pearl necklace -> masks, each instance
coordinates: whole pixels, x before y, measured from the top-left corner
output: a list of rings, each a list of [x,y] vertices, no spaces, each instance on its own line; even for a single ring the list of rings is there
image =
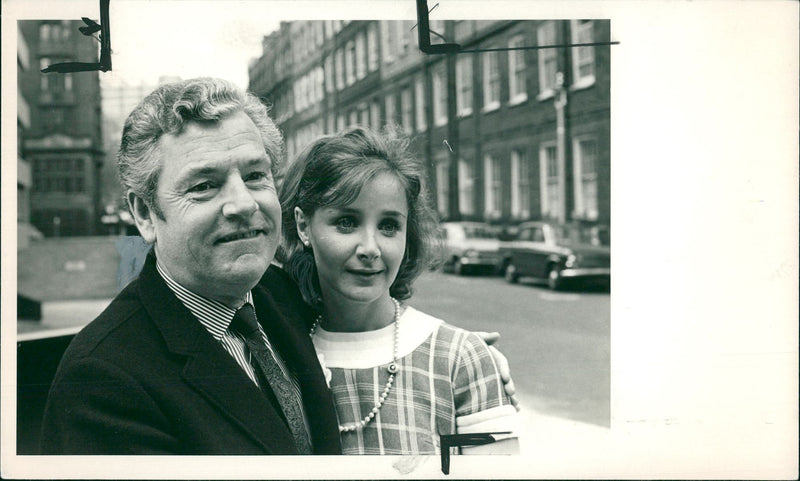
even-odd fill
[[[372,409],[367,416],[357,422],[344,426],[338,425],[340,433],[349,432],[363,429],[366,424],[373,420],[375,416],[381,408],[394,382],[395,375],[398,371],[399,333],[400,303],[396,299],[392,298],[391,299],[395,305],[394,325],[395,327],[394,334],[393,361],[388,365],[387,370],[389,376],[378,402]],[[312,339],[317,328],[322,322],[322,315],[320,314],[315,321],[310,330],[309,335]]]

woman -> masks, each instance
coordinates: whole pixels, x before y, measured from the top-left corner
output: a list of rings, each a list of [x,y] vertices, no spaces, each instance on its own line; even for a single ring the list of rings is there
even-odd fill
[[[450,325],[400,302],[411,297],[411,284],[430,265],[437,226],[422,187],[423,167],[408,151],[407,142],[391,133],[381,135],[358,127],[333,136],[324,137],[311,144],[289,168],[281,188],[284,245],[286,258],[285,268],[319,316],[309,332],[323,364],[330,371],[344,454],[438,454],[440,434],[514,431],[516,413],[485,343],[477,335]],[[500,442],[471,450],[514,451],[518,448],[513,433]]]

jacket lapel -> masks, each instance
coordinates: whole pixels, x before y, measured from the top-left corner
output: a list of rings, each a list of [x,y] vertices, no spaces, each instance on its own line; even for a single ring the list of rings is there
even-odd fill
[[[166,342],[167,347],[171,352],[185,356],[186,361],[182,375],[185,381],[251,438],[269,454],[297,454],[291,435],[279,414],[231,356],[208,332],[171,291],[155,268],[155,257],[150,253],[139,278],[139,290],[142,303]]]
[[[271,293],[259,285],[252,290],[258,318],[269,338],[271,343],[278,351],[282,358],[299,382],[306,413],[310,424],[315,454],[341,454],[341,445],[339,439],[338,427],[332,393],[327,385],[315,351],[301,319],[290,319],[283,314]]]

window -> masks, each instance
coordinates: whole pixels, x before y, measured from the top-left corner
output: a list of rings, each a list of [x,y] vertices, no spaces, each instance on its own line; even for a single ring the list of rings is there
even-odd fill
[[[377,23],[372,22],[369,26],[367,32],[367,67],[370,72],[376,70],[378,67],[378,56],[379,46],[377,34]]]
[[[413,132],[413,111],[412,96],[410,87],[406,87],[401,92],[401,121],[405,132],[409,133]]]
[[[369,125],[369,110],[368,105],[363,101],[358,107],[358,115],[359,121],[358,119],[359,124],[365,127]]]
[[[449,214],[449,162],[445,160],[440,160],[436,165],[437,204],[438,211],[441,216],[446,218]]]
[[[572,48],[573,84],[578,87],[582,87],[591,85],[595,82],[594,49],[592,45]],[[571,20],[571,41],[574,43],[590,43],[594,41],[593,34],[593,22],[590,20]]]
[[[356,77],[359,79],[363,78],[366,74],[365,43],[365,39],[363,31],[357,35],[355,43],[356,69]]]
[[[39,192],[81,193],[85,191],[85,186],[84,159],[59,158],[57,159],[48,158],[46,159],[37,159],[33,161],[33,190]]]
[[[324,73],[322,67],[316,67],[314,71],[315,73],[315,102],[318,102],[322,100],[324,96],[323,86],[324,78]]]
[[[325,134],[330,134],[335,132],[335,119],[332,113],[326,116]]]
[[[457,111],[459,116],[465,116],[472,113],[472,97],[473,93],[472,86],[473,82],[472,67],[472,57],[464,56],[458,58],[456,66],[456,73]]]
[[[43,125],[46,130],[62,130],[65,124],[65,107],[48,106],[40,110],[40,117],[43,121]]]
[[[598,198],[597,189],[598,178],[596,169],[596,165],[598,154],[597,142],[593,139],[576,139],[574,142],[574,159],[573,163],[575,188],[575,213],[577,217],[589,220],[596,220],[598,216]]]
[[[500,160],[489,155],[486,155],[484,159],[485,195],[485,215],[489,218],[497,218],[501,215],[502,189],[502,174]]]
[[[509,104],[517,104],[527,100],[526,75],[525,55],[525,50],[509,50]],[[524,41],[522,36],[518,36],[511,39],[509,43],[509,48],[518,48],[524,46]]]
[[[373,99],[370,105],[370,124],[373,129],[379,129],[381,125],[380,110],[380,105],[378,99]]]
[[[388,124],[395,123],[396,121],[395,96],[392,94],[387,94],[385,101],[385,107],[386,123]]]
[[[336,127],[337,131],[342,131],[345,127],[345,119],[343,114],[338,114],[337,117]]]
[[[427,127],[425,109],[425,87],[422,76],[418,76],[415,80],[415,84],[416,124],[417,131],[424,131]]]
[[[395,45],[397,40],[393,34],[394,29],[393,24],[397,21],[381,21],[382,53],[382,59],[385,64],[393,60],[396,48]]]
[[[48,91],[50,86],[49,81],[50,78],[54,78],[54,76],[44,74],[40,76],[40,87],[41,91]],[[48,67],[52,63],[50,58],[45,57],[40,58],[40,69],[44,69]],[[43,27],[48,25],[46,23]]]
[[[557,58],[557,49],[549,48],[537,49],[538,55],[539,85],[540,98],[544,98],[552,95],[556,86]],[[550,45],[556,44],[556,24],[552,21],[548,21],[539,26],[537,30],[537,41],[539,46]]]
[[[497,109],[500,104],[500,74],[498,62],[498,52],[483,52],[482,56],[483,64],[483,102],[484,100],[483,110],[488,111]]]
[[[341,50],[337,50],[335,54],[336,70],[336,86],[337,90],[341,90],[344,86],[344,62],[343,53]]]
[[[329,56],[325,58],[324,66],[325,76],[325,88],[327,93],[332,93],[334,89],[333,76],[333,56]]]
[[[358,112],[355,110],[351,110],[349,113],[349,119],[348,117],[349,125],[350,126],[357,125],[358,121]]]
[[[474,214],[474,176],[472,163],[461,159],[458,164],[458,177],[459,199],[459,206],[461,214],[468,215]]]
[[[520,219],[527,219],[530,215],[530,176],[529,163],[524,151],[518,150],[511,150],[511,216]]]
[[[399,49],[401,55],[405,55],[409,49],[411,42],[411,30],[415,23],[411,21],[397,21],[397,33],[399,40]],[[417,32],[414,30],[415,34]]]
[[[51,24],[45,23],[44,23],[40,25],[39,30],[39,36],[41,41],[44,42],[49,41],[50,39],[51,28]]]
[[[561,205],[562,201],[560,193],[558,161],[557,154],[557,150],[555,144],[545,144],[540,149],[540,172],[542,217],[559,218],[561,213]]]
[[[347,42],[345,50],[345,82],[347,86],[351,85],[355,80],[355,46],[353,40]]]
[[[438,126],[447,125],[447,106],[446,87],[443,69],[439,68],[433,72],[433,109],[434,125]]]

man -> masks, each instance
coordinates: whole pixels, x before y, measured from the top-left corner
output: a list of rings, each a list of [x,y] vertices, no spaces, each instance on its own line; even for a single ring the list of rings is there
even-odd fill
[[[43,454],[340,454],[339,434],[332,399],[307,332],[281,313],[287,308],[277,302],[270,291],[257,285],[271,263],[280,238],[280,210],[272,175],[282,155],[282,137],[259,100],[223,80],[197,79],[159,87],[134,110],[125,123],[119,155],[120,174],[137,227],[146,241],[154,246],[138,278],[126,287],[99,317],[78,334],[65,353],[52,386],[43,420],[42,447]],[[253,305],[266,352],[289,383],[289,389],[277,389],[254,358],[244,333],[232,327],[238,310],[245,304]],[[280,302],[291,299],[291,288],[283,283]],[[295,408],[285,408],[281,392],[287,398],[296,397]]]
[[[284,151],[282,137],[259,100],[225,81],[205,78],[160,86],[137,106],[125,122],[118,159],[120,174],[130,209],[142,237],[153,246],[138,277],[127,286],[100,315],[77,335],[63,356],[52,384],[44,414],[41,446],[43,454],[342,454],[333,399],[302,319],[313,319],[296,287],[282,270],[270,266],[279,243],[281,216],[273,176]],[[513,382],[506,378],[506,390],[513,395]],[[495,353],[502,370],[505,358]]]

